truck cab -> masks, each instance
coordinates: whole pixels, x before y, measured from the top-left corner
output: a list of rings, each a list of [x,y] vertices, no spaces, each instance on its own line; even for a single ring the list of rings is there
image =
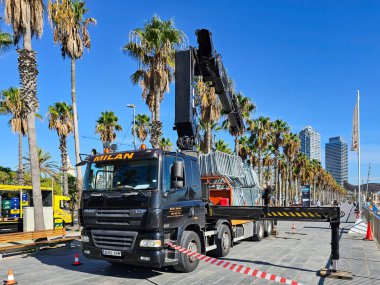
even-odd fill
[[[180,239],[185,229],[193,228],[200,232],[205,226],[206,207],[202,194],[198,158],[194,156],[155,149],[124,152],[117,152],[91,156],[86,159],[87,168],[85,174],[80,215],[81,222],[83,226],[82,237],[82,246],[83,252],[87,257],[104,259],[114,263],[138,264],[153,267],[160,267],[176,263],[176,258],[173,251],[167,250],[164,245],[166,241],[176,241]]]

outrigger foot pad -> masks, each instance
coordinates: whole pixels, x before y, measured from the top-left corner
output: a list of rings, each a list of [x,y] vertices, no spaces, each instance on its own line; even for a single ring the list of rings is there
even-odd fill
[[[320,277],[331,278],[339,279],[352,280],[354,276],[351,271],[342,271],[338,270],[336,271],[331,269],[323,268],[318,272]]]

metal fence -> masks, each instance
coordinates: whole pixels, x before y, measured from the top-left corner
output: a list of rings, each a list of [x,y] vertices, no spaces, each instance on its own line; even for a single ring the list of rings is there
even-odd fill
[[[364,216],[365,216],[366,220],[371,222],[371,225],[372,231],[379,247],[380,249],[380,217],[379,212],[375,213],[367,208],[368,207],[364,207],[362,208],[363,212]]]
[[[258,177],[253,168],[249,165],[243,164],[241,157],[220,152],[213,152],[209,154],[203,154],[199,156],[200,168],[201,176],[218,176],[220,175],[225,176],[233,187],[233,200],[232,205],[237,206],[241,205],[254,206],[261,197],[261,193],[262,189],[259,185]]]

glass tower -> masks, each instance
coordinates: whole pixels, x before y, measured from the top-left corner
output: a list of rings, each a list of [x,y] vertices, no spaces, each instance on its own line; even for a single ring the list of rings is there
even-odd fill
[[[311,126],[306,126],[299,134],[299,136],[301,144],[300,148],[300,152],[305,154],[310,160],[314,159],[320,161],[321,159],[320,137],[320,133],[314,130]]]
[[[343,141],[342,137],[339,136],[335,137],[329,138],[329,142],[325,146],[325,166],[326,170],[330,173],[339,185],[343,186],[343,182],[348,180],[348,145]]]

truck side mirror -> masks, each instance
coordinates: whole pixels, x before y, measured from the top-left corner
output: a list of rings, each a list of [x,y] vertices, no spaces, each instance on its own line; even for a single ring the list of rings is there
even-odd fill
[[[176,160],[178,161],[174,161],[173,164],[171,173],[172,183],[171,183],[173,188],[183,188],[184,186],[184,175],[183,171],[184,167],[183,161],[182,161]]]

